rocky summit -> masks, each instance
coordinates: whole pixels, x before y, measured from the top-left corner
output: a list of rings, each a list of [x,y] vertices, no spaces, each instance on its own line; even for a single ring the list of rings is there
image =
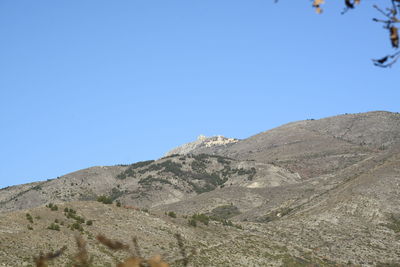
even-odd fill
[[[220,135],[211,137],[207,137],[203,135],[198,136],[198,137],[196,141],[188,143],[173,149],[165,154],[166,157],[169,156],[176,154],[188,154],[193,152],[202,148],[227,147],[225,146],[232,144],[239,142],[238,141],[240,140],[233,138],[227,138],[223,136]]]
[[[147,266],[163,266],[161,262],[171,266],[400,266],[400,114],[382,111],[354,114],[347,114],[316,120],[312,119],[289,123],[242,140],[220,136],[210,137],[200,136],[197,140],[167,152],[163,158],[125,165],[92,167],[49,180],[0,189],[0,266],[47,266],[93,266],[141,266],[132,262],[138,259],[150,259]],[[123,263],[130,256],[132,261]]]

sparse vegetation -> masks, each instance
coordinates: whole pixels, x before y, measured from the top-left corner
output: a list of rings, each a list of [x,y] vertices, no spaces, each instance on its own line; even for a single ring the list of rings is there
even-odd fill
[[[135,164],[117,176],[120,179],[124,179],[127,177],[137,177],[147,173],[151,173],[145,178],[141,178],[138,182],[141,186],[146,188],[161,189],[160,185],[170,185],[177,189],[181,188],[177,184],[170,181],[168,177],[162,176],[161,174],[167,175],[172,174],[175,179],[177,178],[184,181],[191,186],[192,190],[198,194],[208,192],[224,185],[230,176],[234,175],[238,175],[242,176],[247,175],[247,180],[252,180],[256,173],[256,169],[254,167],[249,169],[242,168],[238,169],[232,168],[230,166],[232,159],[216,155],[200,154],[196,155],[179,156],[179,160],[184,162],[177,162],[172,159],[177,157],[177,155],[167,157],[162,159],[171,158],[158,163],[151,161]],[[212,162],[224,165],[224,169],[211,171],[207,170],[208,165]],[[116,196],[109,196],[114,200],[124,192],[113,189],[115,191],[111,194]],[[183,167],[187,162],[188,160],[190,168]],[[154,172],[156,172],[162,177],[154,177]],[[152,186],[157,183],[159,185]]]
[[[33,217],[30,215],[32,214],[26,213],[26,217],[29,222],[33,224]]]
[[[160,178],[156,178],[149,175],[147,178],[141,179],[138,183],[143,186],[147,187],[157,182],[162,184],[166,184],[173,185],[171,182],[166,179]]]
[[[288,214],[292,211],[292,208],[286,207],[282,208],[280,208],[276,210],[270,212],[262,217],[260,217],[258,221],[261,222],[267,223],[268,222],[276,220]]]
[[[203,214],[195,214],[191,216],[191,220],[197,221],[203,223],[204,225],[208,225],[210,220],[210,219],[207,215]]]
[[[231,163],[231,159],[225,157],[219,156],[213,156],[217,158],[217,162],[224,165],[227,165]]]
[[[58,224],[54,223],[52,223],[47,229],[58,231],[60,231],[60,226]]]
[[[33,187],[32,186],[32,190],[38,191],[42,190],[42,189],[41,185],[37,185]]]
[[[58,211],[58,206],[52,203],[50,203],[47,205],[45,206],[50,209],[52,211]]]
[[[176,218],[177,216],[175,212],[171,211],[169,213],[168,211],[168,216],[173,217],[171,218]]]
[[[398,244],[394,241],[398,239],[400,231],[400,218],[397,213],[395,191],[385,189],[396,184],[392,177],[390,181],[386,169],[397,173],[397,155],[392,154],[392,149],[378,151],[379,145],[370,153],[357,145],[364,138],[369,141],[363,146],[368,148],[375,143],[365,136],[351,143],[346,142],[346,153],[337,155],[324,152],[311,153],[299,158],[283,157],[272,151],[271,159],[276,157],[276,165],[214,157],[210,155],[170,157],[135,170],[135,181],[118,181],[107,189],[104,197],[113,200],[114,206],[90,202],[71,202],[73,209],[58,204],[61,212],[49,212],[56,205],[49,203],[46,208],[40,207],[27,211],[19,211],[10,215],[17,223],[4,216],[0,218],[1,242],[7,245],[0,249],[0,258],[5,257],[7,266],[22,266],[28,260],[23,241],[26,240],[26,247],[51,251],[61,242],[70,243],[70,235],[80,233],[90,239],[90,247],[102,261],[87,266],[113,266],[113,260],[123,262],[125,250],[113,256],[105,248],[96,243],[94,233],[102,232],[108,235],[124,236],[128,233],[137,233],[146,239],[143,255],[173,247],[169,239],[175,229],[182,230],[183,235],[190,243],[190,251],[196,250],[192,266],[214,266],[231,265],[268,266],[263,259],[272,259],[271,265],[296,266],[309,266],[315,263],[319,266],[335,266],[329,261],[340,258],[340,266],[348,261],[351,266],[396,266]],[[293,172],[306,163],[301,160],[309,160],[311,164],[306,171],[312,173],[315,165],[320,165],[320,157],[327,161],[350,162],[345,168],[348,176],[336,176],[327,182],[318,185],[319,179],[306,180],[285,171],[286,165],[294,165]],[[277,174],[271,181],[273,185],[281,175],[284,183],[277,188],[244,188],[250,184],[246,180],[257,171],[253,166],[258,166],[260,184],[253,183],[254,187],[267,185],[261,179]],[[88,190],[78,178],[70,179],[79,183],[72,190],[69,186],[70,181],[54,181],[65,185],[67,192],[60,192],[63,201],[76,200],[69,197],[73,194],[85,194]],[[360,215],[368,214],[377,204],[387,206],[357,228]],[[364,194],[346,199],[348,191],[340,190],[342,180]],[[68,255],[72,261],[67,263],[62,259],[54,261],[55,266],[79,266],[78,262],[72,262],[73,251],[69,250]],[[228,187],[230,183],[232,187],[195,197],[194,192],[200,193],[213,190],[218,186]],[[53,196],[60,195],[52,189],[42,193],[51,193],[44,201],[60,201]],[[172,197],[183,197],[181,203],[169,203],[171,192],[177,194]],[[369,195],[364,193],[366,186],[373,185],[379,187]],[[385,223],[375,227],[383,218],[381,212],[389,212]],[[354,158],[353,153],[362,153],[368,159],[360,161],[361,157]],[[361,174],[367,178],[362,180],[364,188],[360,188],[358,182]],[[374,199],[385,191],[389,196],[384,199]],[[287,250],[275,249],[278,244],[287,244]],[[356,205],[358,209],[345,219],[342,214],[349,214]],[[140,174],[141,169],[150,169],[158,171]],[[149,212],[144,207],[153,207],[150,215],[139,211]],[[170,262],[176,266],[182,266],[182,261]],[[179,193],[171,190],[173,186],[179,186]],[[13,249],[22,255],[11,256]],[[251,148],[254,156],[261,151]],[[102,170],[96,167],[95,171],[103,175]],[[352,241],[346,242],[347,238],[334,238],[338,236],[347,237]],[[325,216],[330,212],[335,220]],[[248,216],[240,215],[242,208]],[[29,240],[19,234],[32,236]],[[245,223],[236,222],[240,217]],[[357,147],[356,152],[352,151],[352,146]],[[324,217],[318,217],[321,210]],[[216,255],[223,255],[221,261]],[[18,259],[14,265],[11,259]],[[331,142],[341,142],[336,138]],[[392,140],[387,140],[387,144],[392,144]],[[225,252],[232,253],[230,258]],[[18,207],[25,203],[16,203]],[[291,153],[290,144],[287,152]],[[124,169],[116,166],[116,170]],[[377,261],[385,262],[378,265]],[[175,255],[167,258],[174,259]]]
[[[168,160],[159,164],[163,167],[165,172],[170,172],[175,174],[178,175],[182,172],[182,164],[174,162],[170,160]]]
[[[391,229],[396,233],[400,233],[400,215],[391,214],[390,217],[390,222],[391,223],[387,224],[387,227]]]
[[[193,159],[190,162],[190,170],[184,169],[182,164],[186,162],[179,163],[172,160],[166,160],[160,163],[149,164],[146,168],[139,169],[138,174],[144,174],[150,172],[155,172],[167,174],[172,174],[174,178],[178,178],[184,181],[190,185],[196,193],[200,194],[202,193],[211,191],[218,187],[223,185],[227,181],[229,176],[234,174],[241,175],[249,175],[248,179],[252,179],[256,172],[255,168],[249,169],[233,169],[228,165],[224,166],[224,170],[209,172],[207,170],[207,164],[210,164],[212,158],[216,158],[219,164],[230,164],[230,159],[218,156],[203,154],[197,155],[182,156],[178,159],[183,160]],[[177,185],[166,178],[156,177],[149,175],[145,178],[142,178],[138,183],[144,187],[150,187],[155,183],[171,185],[176,189],[180,189]],[[156,189],[161,187],[153,187]]]
[[[85,231],[84,230],[80,222],[78,221],[75,222],[71,225],[69,226],[71,230],[77,230],[81,232]]]
[[[229,220],[223,219],[216,217],[212,217],[205,214],[199,213],[201,214],[193,214],[188,220],[188,224],[191,226],[195,227],[197,226],[197,222],[200,222],[207,226],[208,226],[210,221],[214,221],[219,222],[224,226],[226,226],[235,227],[239,229],[243,229],[241,225],[237,224],[235,224],[231,221]]]
[[[210,216],[213,220],[225,220],[240,214],[241,213],[237,207],[233,205],[222,205],[212,210]]]
[[[127,169],[116,176],[117,179],[121,179],[122,180],[127,178],[128,177],[135,177],[135,171],[136,169],[144,167],[154,162],[154,160],[150,160],[146,161],[143,161],[132,164]]]
[[[105,204],[112,204],[113,202],[112,198],[110,197],[108,197],[104,195],[100,196],[97,199],[97,201],[102,203]]]
[[[201,173],[205,172],[205,170],[207,166],[205,162],[204,161],[196,160],[192,162],[191,165],[192,170],[196,172]]]
[[[109,197],[112,201],[113,201],[120,197],[124,194],[124,192],[120,190],[119,189],[114,187],[113,189],[112,187],[111,193]],[[104,203],[107,204],[109,203]]]
[[[190,218],[189,220],[188,218],[188,225],[194,227],[198,226],[197,225],[197,223],[195,219]]]
[[[92,225],[93,223],[92,221],[88,223],[82,216],[77,215],[76,211],[70,208],[65,208],[64,211],[68,211],[64,213],[64,214],[67,219],[72,219],[76,221],[71,225],[69,225],[69,228],[72,230],[76,230],[83,231],[82,223],[83,224],[86,222],[87,225]]]

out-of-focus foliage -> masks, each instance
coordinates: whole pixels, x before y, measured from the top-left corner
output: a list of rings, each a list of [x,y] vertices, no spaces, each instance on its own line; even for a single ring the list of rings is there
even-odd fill
[[[400,58],[399,43],[399,36],[398,29],[396,26],[400,21],[398,17],[400,10],[400,0],[386,0],[384,1],[380,1],[380,5],[374,5],[373,7],[381,14],[382,18],[373,18],[374,21],[383,24],[383,28],[388,31],[388,34],[391,45],[396,51],[378,59],[373,59],[374,66],[384,67],[382,68],[391,67]],[[344,0],[344,9],[342,14],[346,13],[348,10],[356,8],[357,5],[361,3],[361,0]],[[325,0],[312,0],[312,6],[318,14],[323,13],[323,5],[325,4]]]
[[[132,256],[126,259],[122,262],[117,262],[115,267],[139,267],[143,266],[154,267],[169,267],[169,264],[162,260],[161,256],[155,256],[149,259],[145,259],[141,257],[136,238],[134,238],[134,246],[136,250]],[[80,236],[76,236],[76,242],[78,251],[73,259],[72,266],[75,267],[94,267],[93,263],[93,259],[88,253],[86,241]],[[61,256],[66,249],[64,246],[63,248],[53,253],[41,254],[37,257],[34,258],[37,267],[49,267],[48,263],[53,260]],[[100,234],[97,238],[98,242],[102,244],[111,250],[115,251],[120,250],[124,250],[129,251],[130,246],[117,241],[109,239]],[[178,243],[179,247],[183,246],[182,241],[180,238],[180,235],[177,235]],[[187,259],[184,260],[187,262]],[[187,264],[183,265],[186,266]]]

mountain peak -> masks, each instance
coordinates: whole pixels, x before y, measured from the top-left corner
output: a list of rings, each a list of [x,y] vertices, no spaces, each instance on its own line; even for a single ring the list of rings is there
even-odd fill
[[[213,137],[207,137],[204,135],[198,135],[197,140],[189,143],[184,144],[181,146],[175,148],[166,153],[165,156],[170,156],[174,154],[187,154],[191,153],[195,150],[202,148],[207,148],[219,146],[223,146],[235,143],[236,143],[240,140],[233,138],[228,138],[221,135],[211,136]]]

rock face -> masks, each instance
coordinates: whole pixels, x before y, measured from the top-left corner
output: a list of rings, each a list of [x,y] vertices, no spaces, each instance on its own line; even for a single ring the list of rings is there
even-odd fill
[[[194,151],[199,149],[204,148],[223,147],[232,144],[236,143],[240,140],[233,138],[227,138],[223,136],[220,135],[211,137],[207,137],[203,135],[200,135],[197,139],[196,141],[188,143],[173,149],[165,154],[166,157],[169,156],[176,154],[185,155],[183,154],[188,154]]]

